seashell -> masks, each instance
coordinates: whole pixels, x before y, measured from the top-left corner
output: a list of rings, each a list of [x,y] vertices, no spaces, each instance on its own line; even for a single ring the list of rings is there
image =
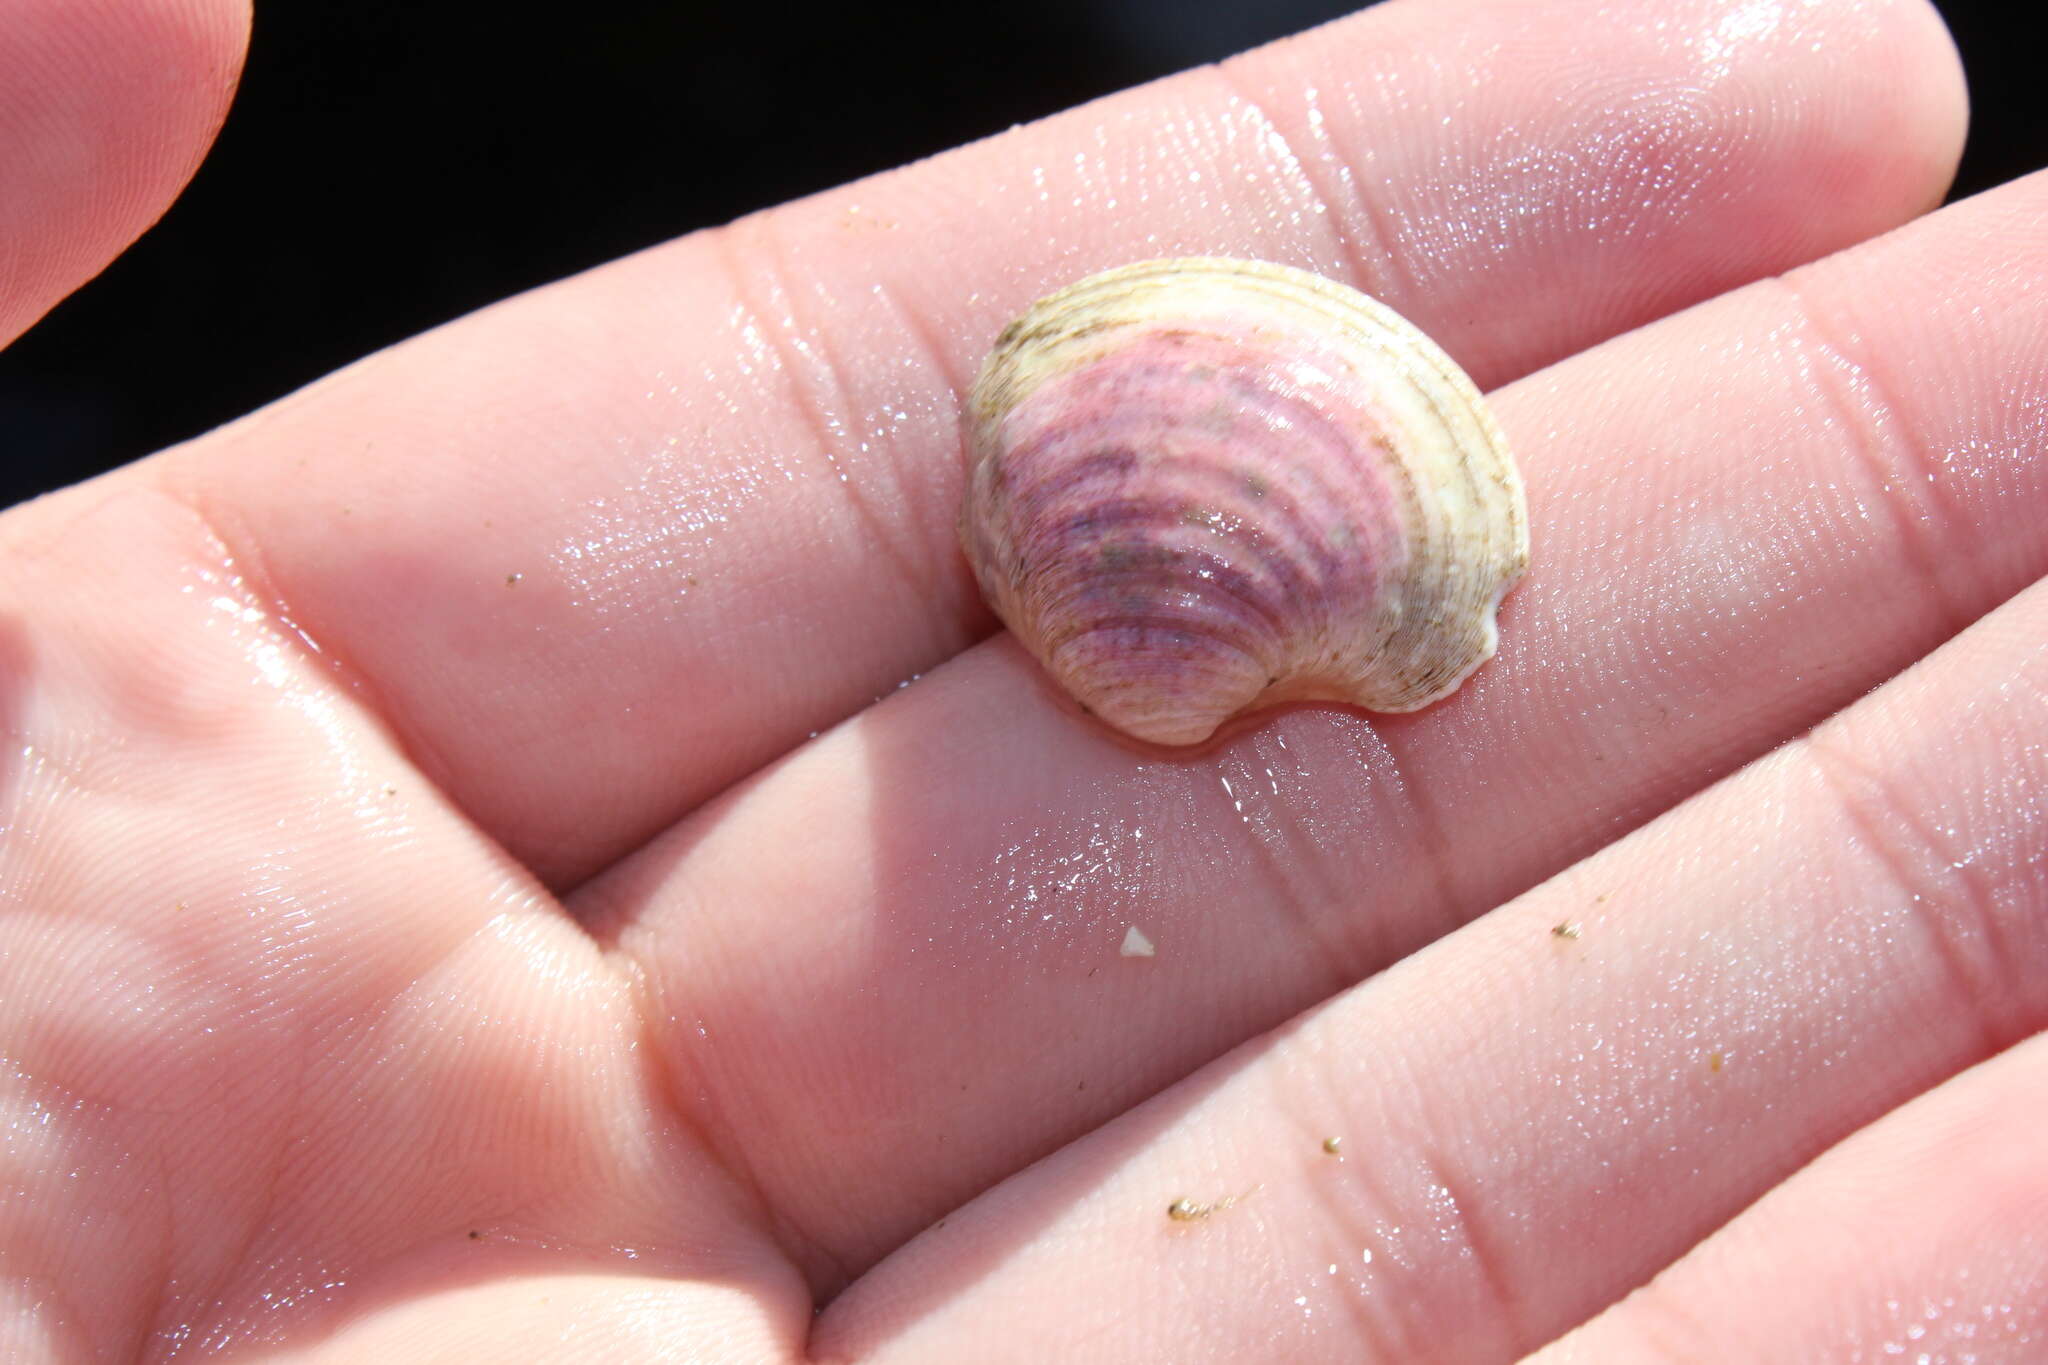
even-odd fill
[[[1094,275],[1040,300],[1000,335],[970,394],[969,472],[961,541],[989,603],[1020,641],[1088,711],[1128,735],[1163,746],[1202,743],[1230,718],[1286,702],[1328,699],[1382,712],[1412,712],[1449,694],[1496,650],[1495,610],[1527,565],[1527,520],[1520,476],[1473,382],[1421,331],[1376,300],[1320,276],[1266,262],[1192,257],[1145,262]]]

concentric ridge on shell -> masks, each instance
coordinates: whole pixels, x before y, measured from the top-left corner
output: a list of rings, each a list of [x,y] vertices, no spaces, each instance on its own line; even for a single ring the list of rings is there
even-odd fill
[[[1426,335],[1381,303],[1316,274],[1264,262],[1185,257],[1146,262],[1092,276],[1040,300],[1000,335],[973,388],[967,410],[969,473],[961,540],[986,597],[1015,636],[1091,714],[1138,739],[1169,746],[1201,743],[1231,718],[1291,701],[1329,700],[1386,712],[1414,711],[1451,693],[1496,650],[1495,611],[1527,565],[1527,521],[1521,482],[1498,426],[1471,381]]]

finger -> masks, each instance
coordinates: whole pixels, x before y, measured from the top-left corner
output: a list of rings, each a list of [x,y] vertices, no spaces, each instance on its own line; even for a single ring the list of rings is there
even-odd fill
[[[1203,250],[1284,259],[1364,283],[1438,334],[1486,381],[1500,381],[1682,304],[1887,228],[1937,200],[1961,141],[1961,101],[1953,55],[1924,3],[1805,6],[1756,15],[1709,0],[1633,5],[1465,0],[1388,5],[1233,63],[1146,87],[912,168],[681,242],[509,304],[368,362],[188,451],[165,476],[210,511],[310,635],[353,669],[430,772],[485,829],[557,886],[572,883],[740,776],[991,629],[955,546],[958,390],[999,326],[1036,294],[1094,268],[1149,255]]]
[[[2048,303],[2033,284],[2048,267],[2039,176],[1776,282],[1762,284],[1565,362],[1498,396],[1530,486],[1535,568],[1503,612],[1503,652],[1447,703],[1408,718],[1298,710],[1197,758],[1140,758],[1074,713],[1006,639],[973,650],[705,811],[580,896],[578,913],[614,927],[648,976],[668,1065],[776,1207],[797,1211],[819,1276],[867,1263],[946,1209],[1246,1039],[1509,898],[1850,701],[2048,568],[2048,460],[2042,456]],[[1153,959],[1119,956],[1133,926],[1157,945]]]
[[[0,206],[0,345],[11,341],[66,295],[95,275],[157,219],[195,171],[225,116],[247,44],[248,0],[14,0],[0,25]]]
[[[1544,886],[1160,1097],[948,1218],[832,1306],[814,1341],[825,1358],[944,1358],[1018,1304],[1060,1303],[1062,1313],[1032,1317],[1029,1358],[1510,1360],[1632,1290],[1826,1147],[1911,1097],[2048,1024],[2048,809],[2048,583],[2035,587],[1839,718]],[[1178,1198],[1215,1203],[1239,1199],[1191,1222],[1166,1216]]]
[[[2048,1166],[2040,1139],[2048,1120],[2048,1038],[2036,1037],[1938,1088],[1826,1153],[1640,1291],[1532,1358],[1531,1365],[1564,1365],[1568,1362],[1726,1360],[1799,1362],[1890,1358],[2020,1365],[2040,1360],[2048,1324]]]

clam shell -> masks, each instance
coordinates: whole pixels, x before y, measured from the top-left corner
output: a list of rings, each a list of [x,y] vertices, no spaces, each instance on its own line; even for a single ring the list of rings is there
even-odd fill
[[[1318,275],[1259,261],[1189,258],[1143,262],[1092,276],[1039,301],[1001,334],[969,397],[970,468],[961,540],[987,599],[1012,632],[1089,712],[1133,737],[1163,745],[1199,744],[1229,718],[1287,701],[1332,700],[1384,712],[1414,711],[1454,691],[1496,648],[1495,610],[1527,564],[1527,520],[1521,483],[1500,431],[1470,379],[1423,333],[1380,302]]]

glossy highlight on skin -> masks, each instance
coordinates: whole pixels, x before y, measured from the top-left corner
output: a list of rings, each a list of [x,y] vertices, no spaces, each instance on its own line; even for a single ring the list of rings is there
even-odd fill
[[[1260,262],[1193,258],[1143,263],[1088,278],[1037,303],[999,338],[969,401],[971,472],[961,538],[985,594],[1009,628],[1084,708],[1124,734],[1163,746],[1201,744],[1230,718],[1294,700],[1335,700],[1382,711],[1416,710],[1450,692],[1494,651],[1494,610],[1527,561],[1526,520],[1518,475],[1472,383],[1421,333],[1377,302],[1317,275]]]

